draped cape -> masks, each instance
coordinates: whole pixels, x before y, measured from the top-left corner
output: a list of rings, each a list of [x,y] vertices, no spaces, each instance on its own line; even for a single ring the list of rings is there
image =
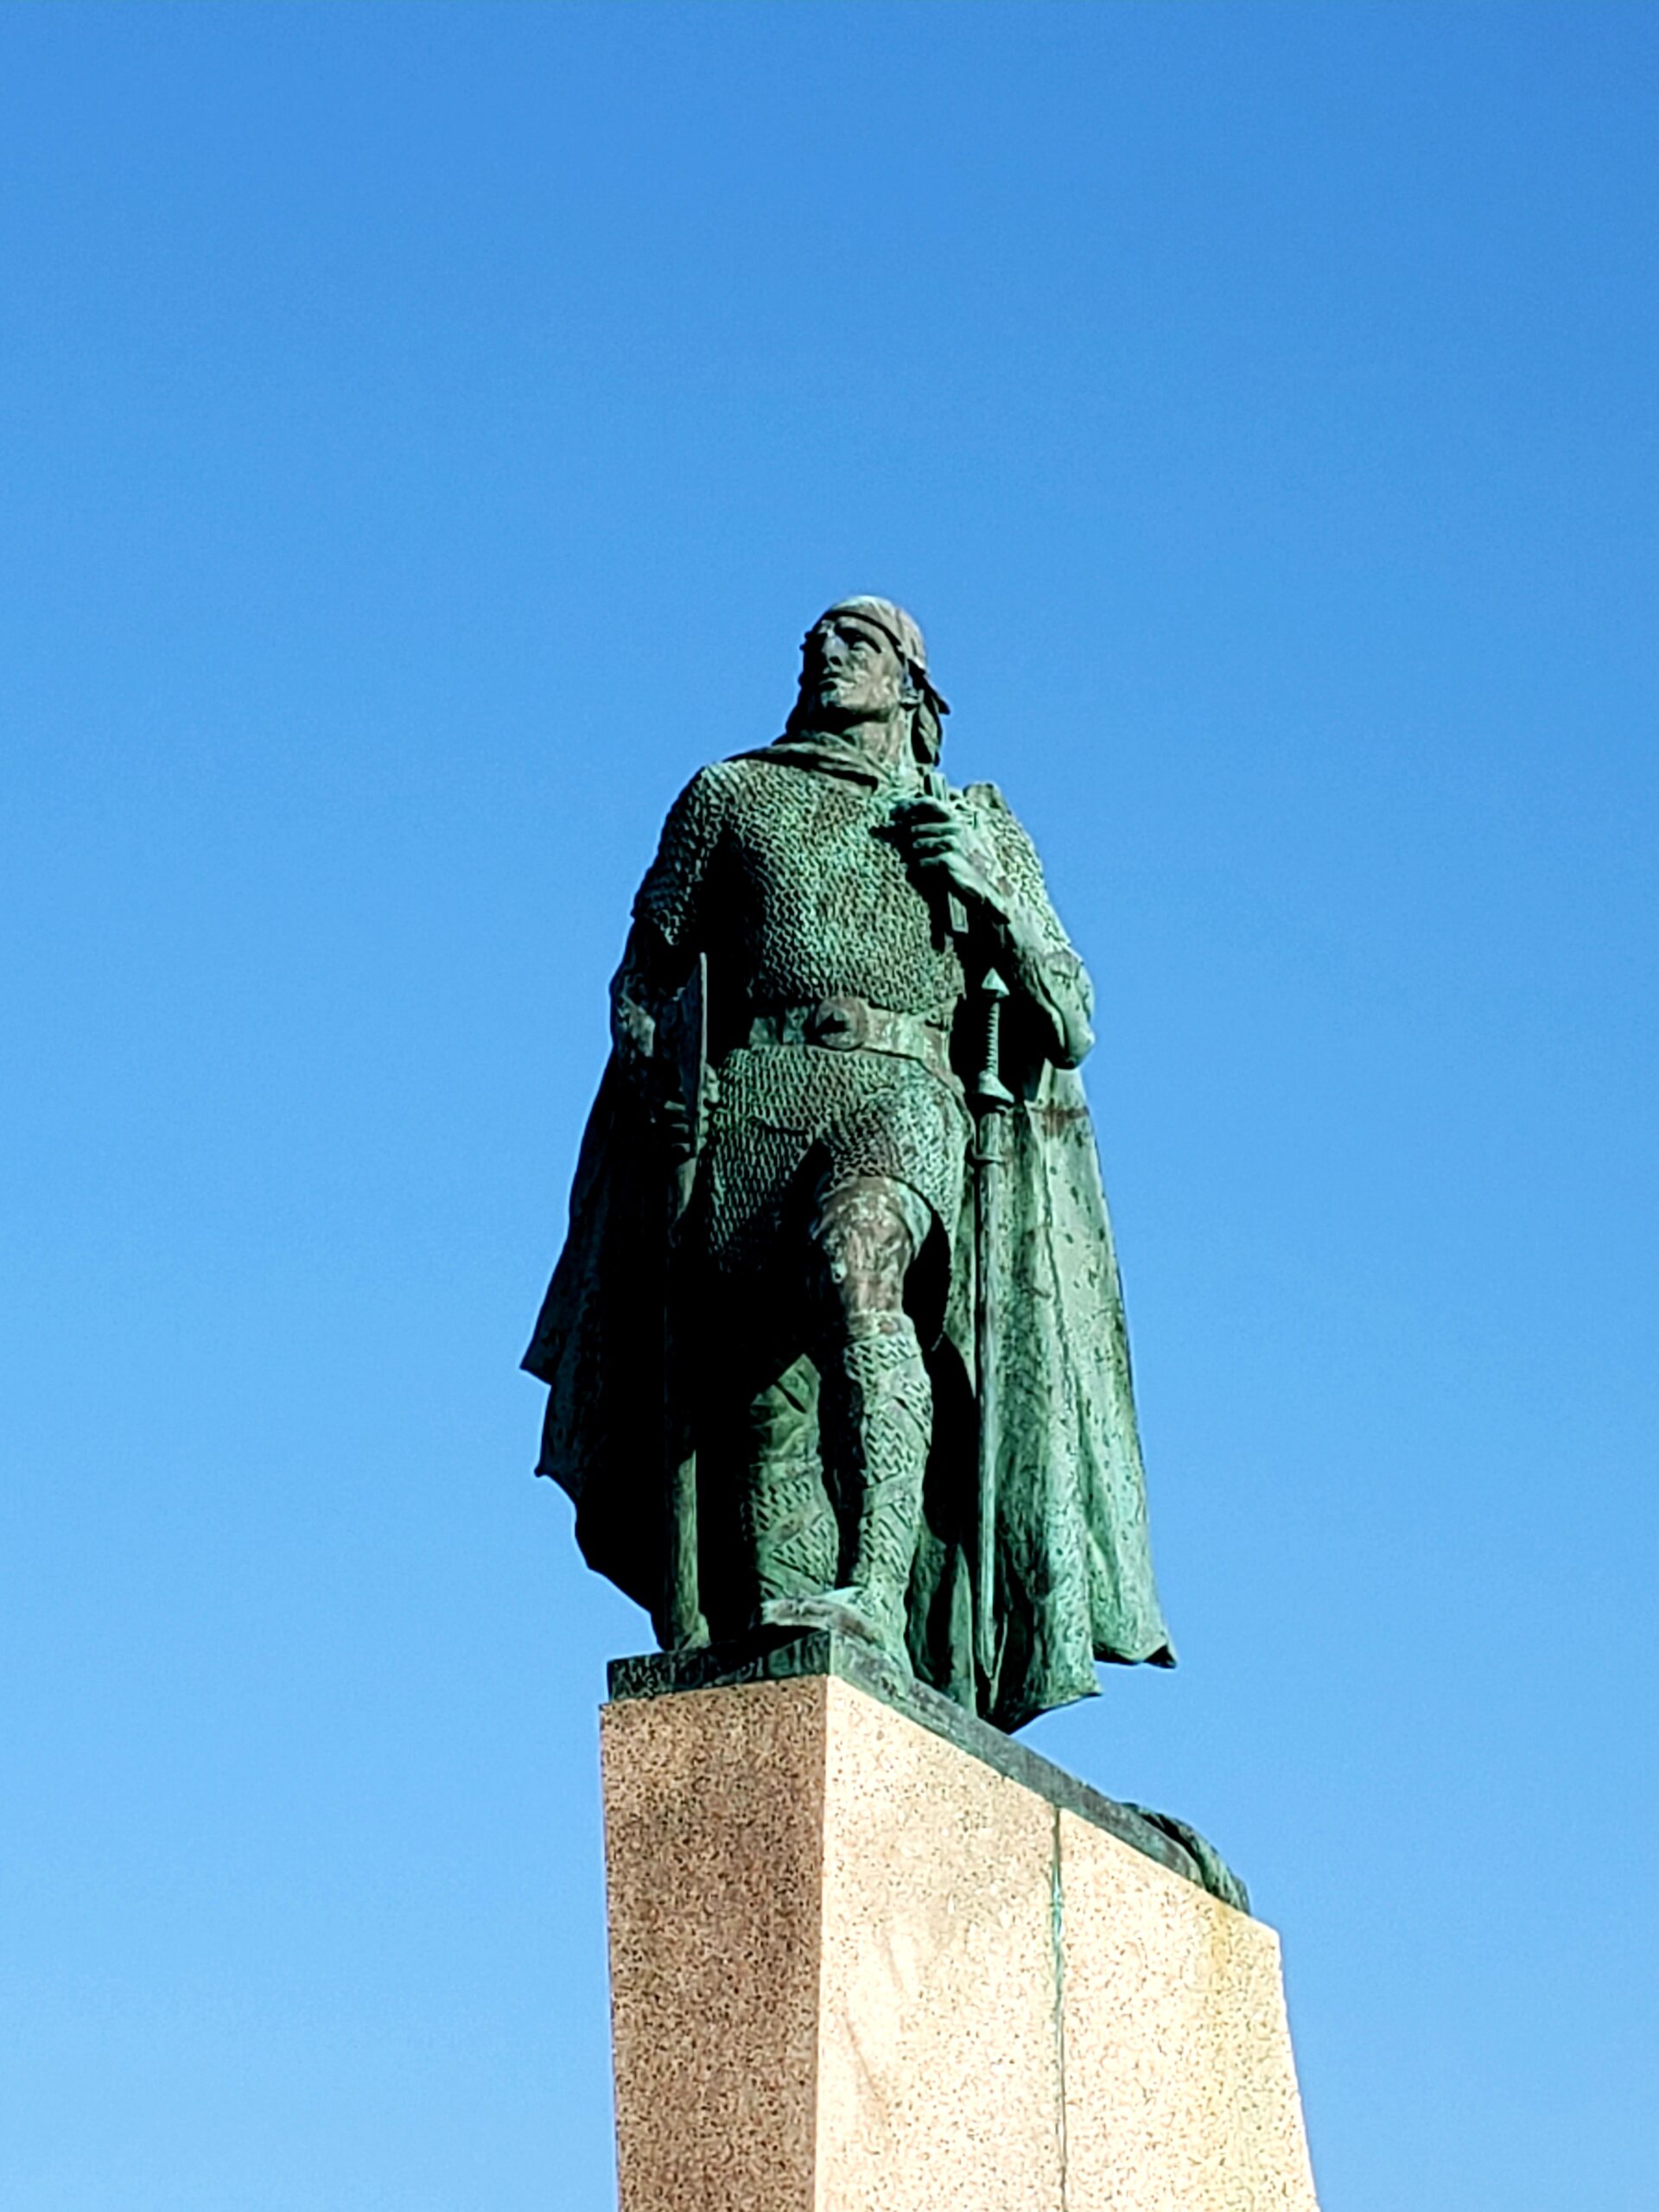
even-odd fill
[[[1094,1662],[1175,1663],[1151,1568],[1145,1490],[1120,1278],[1091,1126],[1079,1076],[1033,1058],[1020,1065],[1004,1063],[1016,1103],[1006,1110],[995,1267],[997,1374],[996,1655],[988,1682],[976,1675],[970,1580],[976,1461],[972,1411],[976,1299],[972,1166],[938,1340],[932,1348],[939,1418],[909,1603],[909,1649],[918,1676],[1007,1730],[1097,1689]],[[642,1107],[614,1058],[606,1071],[581,1147],[566,1242],[522,1364],[550,1387],[539,1472],[553,1477],[575,1501],[577,1541],[588,1563],[659,1618],[664,1575],[664,1358],[670,1276],[664,1167]],[[953,1370],[967,1421],[949,1419],[948,1370]]]

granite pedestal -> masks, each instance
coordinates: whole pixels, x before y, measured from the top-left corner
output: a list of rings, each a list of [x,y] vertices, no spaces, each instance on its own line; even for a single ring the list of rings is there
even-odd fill
[[[836,1639],[816,1636],[758,1655],[619,1662],[602,1732],[621,2212],[1317,2212],[1272,1929],[1198,1886],[1192,1858],[1155,1827]]]

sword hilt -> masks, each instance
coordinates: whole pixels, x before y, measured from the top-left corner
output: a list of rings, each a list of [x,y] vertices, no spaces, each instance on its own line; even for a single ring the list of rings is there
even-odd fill
[[[1001,1071],[1001,1024],[1003,1002],[1010,994],[1007,984],[995,968],[988,969],[981,981],[975,1007],[976,1024],[973,1096],[981,1108],[992,1109],[1014,1103],[1013,1095],[1002,1080]]]

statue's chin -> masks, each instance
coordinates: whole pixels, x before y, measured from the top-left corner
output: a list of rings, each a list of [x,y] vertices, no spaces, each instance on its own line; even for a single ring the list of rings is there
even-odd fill
[[[844,729],[883,718],[884,710],[880,705],[851,700],[838,695],[821,696],[806,702],[807,717],[818,728],[831,730]]]

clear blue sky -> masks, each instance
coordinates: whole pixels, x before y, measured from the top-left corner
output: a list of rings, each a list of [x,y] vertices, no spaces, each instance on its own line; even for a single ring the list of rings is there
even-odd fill
[[[1655,645],[1659,15],[1639,5],[1395,5],[29,7],[0,12],[0,385],[3,656],[5,1409],[4,2067],[0,2202],[34,2212],[598,2212],[612,2192],[594,1718],[606,1656],[649,1641],[643,1618],[577,1564],[563,1498],[531,1478],[541,1395],[515,1365],[556,1249],[628,899],[668,798],[696,765],[779,728],[807,620],[849,589],[899,596],[929,630],[957,778],[994,773],[1034,832],[1103,1002],[1090,1084],[1128,1276],[1160,1571],[1183,1669],[1124,1675],[1031,1739],[1109,1791],[1177,1810],[1217,1839],[1279,1928],[1326,2212],[1650,2212],[1656,2164],[1656,1171]]]

